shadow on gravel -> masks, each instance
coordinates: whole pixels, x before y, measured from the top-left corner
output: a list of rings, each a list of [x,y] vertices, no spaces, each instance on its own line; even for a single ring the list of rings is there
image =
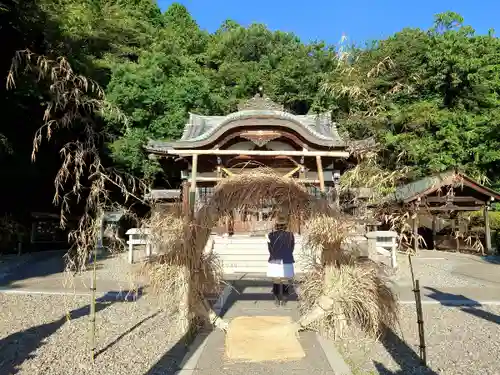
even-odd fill
[[[95,358],[96,358],[115,345],[122,339],[126,336],[131,333],[136,329],[149,320],[157,316],[160,312],[159,311],[146,317],[130,328],[118,336],[118,337],[108,344],[103,348],[95,352]]]
[[[36,349],[43,345],[43,341],[53,334],[67,322],[68,316],[64,315],[55,321],[30,328],[10,335],[0,340],[0,374],[17,374],[19,371],[19,367],[24,361],[34,357]],[[140,298],[142,291],[137,293],[124,291],[122,292],[109,292],[96,300],[96,313],[108,307],[112,304],[121,301]],[[90,304],[83,307],[69,312],[69,316],[71,320],[82,318],[90,314]],[[119,295],[125,295],[125,298],[120,298]]]
[[[374,361],[374,365],[380,375],[406,375],[410,374],[433,375],[437,375],[437,373],[430,368],[422,365],[419,357],[415,351],[410,347],[391,329],[387,328],[381,340],[381,342],[387,351],[400,368],[400,370],[395,372],[388,369],[380,362]]]
[[[493,323],[500,324],[500,316],[486,311],[484,310],[472,307],[462,307],[461,310],[467,313],[483,319],[489,321]]]
[[[433,293],[427,294],[427,297],[431,298],[441,303],[441,305],[450,307],[453,306],[459,306],[463,305],[470,306],[481,306],[481,303],[475,300],[469,298],[463,295],[441,292],[440,290],[430,287],[423,287]]]
[[[64,251],[49,251],[51,252],[46,252],[26,254],[23,255],[21,260],[14,258],[9,259],[3,264],[4,272],[0,274],[0,285],[5,286],[17,281],[35,277],[43,277],[62,272],[64,271],[64,262],[63,257],[66,252]]]
[[[479,302],[461,295],[440,292],[440,291],[434,288],[425,287],[434,293],[428,295],[429,297],[434,299],[440,302],[444,306],[448,307],[453,306],[458,308],[462,311],[493,323],[500,324],[500,316],[481,309],[483,305]]]
[[[181,338],[143,375],[174,375],[180,370],[183,359],[187,362],[191,356],[203,343],[205,338],[212,332],[212,328],[207,328],[201,335],[197,336],[198,332],[186,334]],[[188,350],[190,351],[188,356]]]
[[[9,267],[8,263],[3,265],[5,272],[0,272],[0,287],[18,288],[20,286],[12,285],[14,283],[34,278],[45,277],[58,274],[64,274],[66,266],[64,256],[68,252],[65,250],[58,250],[56,251],[49,251],[36,253],[32,253],[23,255],[25,258],[22,262],[16,263],[16,259],[14,257],[11,261],[13,265]],[[97,261],[99,262],[113,256],[108,251],[103,254],[98,256]],[[95,268],[99,269],[104,268],[102,264],[97,263]],[[88,266],[92,266],[92,261],[89,261]]]
[[[500,265],[500,255],[488,255],[486,256],[482,256],[481,259],[486,262],[488,263]]]

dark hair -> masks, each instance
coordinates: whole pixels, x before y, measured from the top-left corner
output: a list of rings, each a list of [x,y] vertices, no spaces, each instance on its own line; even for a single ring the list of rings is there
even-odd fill
[[[287,230],[287,224],[283,223],[276,223],[275,226],[275,230]]]

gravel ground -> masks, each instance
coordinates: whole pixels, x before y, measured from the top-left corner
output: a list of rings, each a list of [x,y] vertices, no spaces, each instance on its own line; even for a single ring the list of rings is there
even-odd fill
[[[419,366],[418,354],[418,332],[415,309],[414,305],[401,306],[400,319],[400,328],[389,334],[383,339],[378,342],[366,339],[358,332],[338,343],[339,349],[353,369],[353,373],[357,375],[374,374],[394,374],[401,375],[408,374],[487,375],[500,375],[500,361],[498,360],[500,351],[500,306],[486,306],[479,308],[444,307],[439,305],[424,305],[423,310],[429,370]]]
[[[44,257],[39,254],[31,254],[23,261],[13,258],[0,265],[0,279],[14,288],[19,288],[37,290],[46,288],[63,290],[67,288],[70,292],[76,289],[77,292],[88,292],[92,275],[92,265],[88,265],[88,270],[73,278],[71,274],[64,272],[63,252],[48,254]],[[124,290],[129,290],[144,283],[138,272],[142,265],[138,262],[132,265],[128,263],[126,253],[119,253],[98,260],[96,273],[98,290],[106,290],[110,288],[117,291]],[[2,269],[6,270],[2,275]]]
[[[137,284],[140,281],[139,272],[144,263],[137,262],[137,255],[135,258],[135,263],[133,264],[128,263],[127,257],[127,253],[118,253],[98,261],[96,274],[98,280],[105,280],[114,281],[122,285],[129,286]],[[89,269],[85,272],[83,277],[87,279],[91,278],[92,272],[91,265],[89,265]]]
[[[82,297],[10,295],[0,294],[0,374],[33,375],[37,374],[58,375],[103,374],[101,375],[173,374],[177,363],[182,358],[184,347],[175,345],[181,337],[173,333],[172,319],[160,312],[156,304],[145,296],[134,302],[126,302],[116,301],[99,303],[97,307],[97,345],[98,354],[93,366],[90,361],[90,345],[89,334],[90,320],[88,316],[88,298]],[[72,320],[68,322],[64,313],[71,309]]]
[[[489,282],[452,274],[453,270],[460,265],[468,264],[471,261],[465,256],[443,253],[443,258],[447,257],[449,259],[424,259],[417,257],[412,257],[412,262],[415,275],[415,278],[420,280],[421,285],[431,285],[437,287],[477,287],[492,286]],[[392,279],[400,285],[411,285],[411,274],[407,255],[398,254],[398,269],[396,274]]]

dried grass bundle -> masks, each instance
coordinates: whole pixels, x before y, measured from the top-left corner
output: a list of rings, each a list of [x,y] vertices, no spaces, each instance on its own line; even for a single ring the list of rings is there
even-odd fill
[[[173,214],[158,212],[154,211],[149,219],[143,221],[141,227],[150,231],[150,235],[149,237],[155,250],[155,254],[167,254],[171,253],[177,249],[182,245],[185,221],[179,216]]]
[[[355,229],[355,223],[351,218],[346,215],[329,216],[321,213],[320,215],[311,217],[305,224],[304,234],[305,233],[303,245],[310,249],[312,249],[321,254],[321,265],[332,264],[340,264],[346,256],[350,256],[345,251],[343,246],[348,236]]]
[[[198,232],[192,222],[172,214],[157,213],[144,223],[151,233],[152,246],[156,251],[156,256],[143,266],[140,271],[140,275],[145,278],[151,291],[159,298],[163,308],[175,318],[181,330],[185,333],[199,316],[213,320],[213,314],[205,300],[206,294],[218,294],[221,288],[222,274],[222,269],[219,259],[213,254],[205,254],[202,249],[200,253],[193,245]]]
[[[257,168],[250,172],[237,175],[225,179],[218,184],[214,192],[213,201],[221,204],[218,208],[218,214],[221,216],[228,214],[234,209],[245,209],[260,208],[264,204],[269,204],[277,211],[287,215],[298,216],[305,214],[308,216],[313,208],[319,203],[315,198],[310,195],[306,188],[295,180],[290,178],[280,176],[270,169],[266,168]]]
[[[214,264],[204,269],[204,250],[213,227],[220,218],[230,214],[234,209],[248,209],[271,205],[275,215],[294,216],[302,218],[306,223],[306,246],[314,248],[321,252],[321,264],[315,263],[309,275],[305,278],[301,296],[305,301],[302,310],[304,314],[299,324],[303,328],[316,325],[323,327],[331,327],[344,318],[349,323],[360,325],[368,334],[375,335],[383,324],[390,324],[394,315],[396,303],[394,296],[385,285],[378,265],[374,263],[360,263],[355,261],[356,255],[347,251],[342,246],[353,229],[355,224],[353,219],[340,214],[329,206],[326,201],[310,195],[304,186],[289,178],[281,177],[267,169],[258,169],[249,173],[231,177],[224,180],[217,186],[210,201],[199,209],[192,221],[184,226],[184,247],[181,255],[192,275],[191,282],[194,289],[190,294],[195,298],[198,292],[198,301],[205,281],[199,275],[213,275]],[[169,264],[176,262],[170,259]]]
[[[377,337],[381,332],[384,326],[393,327],[396,321],[398,304],[395,295],[388,285],[385,275],[379,265],[371,261],[360,261],[352,258],[350,262],[339,266],[329,265],[323,268],[318,268],[304,276],[299,291],[300,308],[302,316],[325,314],[320,318],[314,320],[310,327],[330,337],[337,337],[342,336],[345,327],[356,325],[364,331],[369,337]],[[327,306],[327,313],[318,310],[318,303],[322,296],[327,296],[332,302],[331,306]]]

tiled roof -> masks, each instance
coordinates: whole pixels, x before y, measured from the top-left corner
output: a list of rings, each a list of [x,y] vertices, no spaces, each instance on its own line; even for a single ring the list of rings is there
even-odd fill
[[[283,124],[289,124],[290,128],[298,132],[312,143],[323,146],[340,147],[346,147],[345,143],[339,134],[335,123],[331,122],[331,113],[300,115],[296,115],[283,111],[282,107],[274,103],[267,98],[257,96],[246,101],[246,104],[239,106],[239,110],[226,116],[211,116],[190,114],[189,119],[184,128],[182,136],[179,140],[170,142],[151,140],[146,148],[152,152],[167,148],[181,148],[202,147],[214,141],[224,132],[237,125],[238,120],[257,119],[262,119],[263,126],[265,126],[265,119],[281,120]]]
[[[464,174],[453,171],[448,171],[442,173],[426,177],[402,186],[398,187],[393,195],[387,200],[405,203],[410,202],[418,198],[432,193],[445,186],[449,186],[466,185],[484,195],[496,199],[500,199],[500,193],[493,190],[480,184]]]
[[[207,138],[217,130],[222,125],[240,119],[253,117],[266,116],[287,119],[300,123],[312,135],[318,138],[331,141],[337,144],[343,142],[336,128],[336,124],[331,122],[330,117],[331,113],[325,113],[318,115],[294,115],[290,113],[281,111],[264,109],[266,110],[244,110],[233,113],[227,116],[206,116],[190,114],[190,118],[184,129],[181,141],[199,141]]]

